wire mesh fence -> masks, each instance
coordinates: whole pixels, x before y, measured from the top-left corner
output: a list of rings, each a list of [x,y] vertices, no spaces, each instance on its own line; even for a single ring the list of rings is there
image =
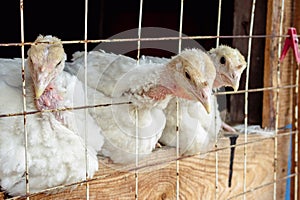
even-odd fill
[[[278,61],[276,66],[272,66],[273,74],[269,75],[273,81],[271,85],[266,83],[260,87],[251,88],[249,84],[256,74],[251,74],[251,69],[256,67],[252,54],[254,38],[266,41],[278,41],[276,50],[265,47],[265,51],[272,51],[279,58],[283,49],[282,45],[290,36],[285,33],[287,29],[284,23],[287,7],[283,6],[288,2],[278,1],[280,5],[280,20],[279,31],[275,34],[256,34],[254,25],[255,21],[257,1],[253,0],[248,11],[250,18],[247,34],[241,35],[222,35],[223,11],[223,5],[229,3],[219,0],[216,6],[217,23],[213,24],[216,34],[187,36],[184,32],[185,18],[189,13],[185,6],[187,2],[182,0],[176,3],[175,16],[179,22],[174,35],[147,35],[148,29],[143,26],[144,16],[149,2],[141,0],[136,3],[135,15],[137,23],[133,30],[137,35],[123,38],[122,34],[117,37],[91,39],[88,33],[93,27],[90,22],[89,13],[91,1],[85,0],[81,8],[84,12],[82,18],[84,26],[75,27],[83,33],[82,37],[64,40],[62,38],[62,43],[66,48],[70,45],[80,45],[83,50],[84,64],[84,105],[52,110],[50,112],[64,111],[85,110],[85,121],[87,121],[88,109],[100,107],[111,106],[111,104],[88,104],[88,73],[87,75],[89,44],[96,50],[95,45],[114,44],[113,48],[119,51],[122,44],[128,49],[124,54],[129,53],[138,62],[147,50],[147,43],[156,42],[160,44],[171,41],[176,45],[165,49],[173,54],[179,53],[186,47],[192,48],[190,41],[197,41],[200,45],[202,41],[209,40],[214,42],[214,46],[218,47],[223,39],[236,39],[247,40],[247,50],[245,56],[248,65],[244,73],[244,87],[237,91],[227,90],[213,92],[215,96],[238,95],[242,93],[243,105],[237,108],[243,111],[243,119],[240,123],[244,125],[243,134],[239,135],[238,144],[230,144],[228,138],[224,137],[218,139],[214,148],[206,152],[202,152],[195,155],[181,155],[179,147],[180,128],[180,102],[176,104],[177,115],[176,120],[176,148],[164,147],[155,149],[149,158],[140,161],[139,154],[140,145],[136,145],[136,152],[135,162],[129,165],[123,166],[111,163],[106,158],[99,156],[99,169],[92,178],[88,177],[88,162],[86,162],[86,175],[84,180],[68,185],[62,185],[44,190],[48,192],[68,188],[50,197],[67,199],[76,198],[96,199],[111,198],[126,198],[130,199],[161,198],[182,199],[186,198],[205,199],[253,199],[261,197],[276,199],[298,199],[298,123],[298,89],[299,71],[290,54],[284,63]],[[20,0],[20,42],[1,42],[0,36],[0,48],[17,47],[21,49],[21,64],[22,76],[16,78],[22,79],[22,112],[12,113],[0,113],[0,119],[22,116],[24,123],[23,129],[24,139],[25,176],[26,194],[22,198],[32,199],[47,198],[47,195],[30,193],[30,177],[28,147],[28,141],[27,116],[50,111],[32,111],[27,109],[26,90],[27,83],[24,75],[26,70],[26,57],[25,49],[37,43],[25,40],[26,20],[26,1]],[[274,123],[264,126],[273,130],[273,135],[264,136],[248,134],[249,114],[252,108],[248,105],[251,100],[250,94],[259,92],[272,93],[271,100],[264,102],[263,107],[273,107],[267,111],[272,112]],[[227,186],[227,177],[230,148],[236,147],[236,155],[233,166],[233,174],[232,187]],[[135,139],[139,139],[139,114],[136,108],[135,113]],[[84,131],[85,159],[88,160],[88,132],[86,127]],[[224,104],[237,107],[230,100]],[[291,124],[291,127],[282,127],[282,123]],[[289,66],[289,73],[285,72],[283,68]],[[128,43],[133,44],[136,48],[126,46]],[[77,186],[74,190],[68,191],[73,185]],[[288,91],[287,100],[282,96]],[[151,27],[155,29],[154,33],[162,29]],[[8,195],[2,198],[13,198]],[[285,83],[284,78],[291,81]],[[100,12],[110,12],[104,9]],[[285,107],[281,104],[289,104]],[[149,45],[152,50],[154,46]],[[105,19],[105,14],[101,17]],[[132,29],[129,25],[128,30]]]

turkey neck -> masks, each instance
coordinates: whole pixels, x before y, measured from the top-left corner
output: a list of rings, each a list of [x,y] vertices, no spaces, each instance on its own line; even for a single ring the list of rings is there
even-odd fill
[[[37,108],[39,111],[46,110],[55,110],[59,108],[60,103],[61,101],[62,103],[63,99],[59,94],[56,84],[54,79],[53,81],[51,81],[43,93],[40,97],[40,98],[35,100]],[[55,116],[60,120],[62,119],[59,111],[54,112]]]
[[[220,73],[217,71],[216,78],[214,80],[213,85],[213,89],[218,89],[222,87],[223,85],[224,87],[224,84],[221,77]]]
[[[147,65],[145,66],[139,66],[132,70],[124,77],[129,83],[130,93],[137,93],[141,95],[144,95],[156,100],[161,100],[165,99],[166,95],[171,94],[174,88],[176,88],[176,84],[174,80],[171,75],[170,69],[164,65]]]
[[[167,95],[177,96],[178,97],[186,99],[193,100],[193,98],[187,93],[186,88],[184,88],[180,82],[184,81],[178,76],[180,76],[172,67],[167,65],[163,65],[159,67],[156,67],[156,69],[153,69],[153,73],[157,75],[157,79],[153,79],[152,82],[151,87],[148,88],[148,90],[144,90],[143,94],[153,99],[157,100],[161,100],[165,99]]]

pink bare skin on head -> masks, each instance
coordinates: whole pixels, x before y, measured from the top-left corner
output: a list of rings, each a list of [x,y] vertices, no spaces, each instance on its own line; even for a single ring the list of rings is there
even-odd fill
[[[194,100],[194,97],[193,97],[189,94],[182,88],[175,85],[170,86],[170,89],[167,88],[163,86],[159,85],[152,88],[151,88],[146,92],[143,94],[155,100],[161,100],[165,99],[167,95],[172,95],[172,94],[178,97],[190,100]],[[202,93],[198,95],[202,95],[204,100],[204,98],[206,94],[202,94]],[[175,93],[171,91],[176,91]]]
[[[59,105],[59,102],[63,100],[63,98],[57,93],[56,89],[53,84],[50,83],[43,93],[40,97],[41,98],[36,99],[36,105],[38,110],[46,110],[57,109]]]
[[[167,95],[169,95],[173,94],[172,90],[169,89],[163,86],[159,86],[161,85],[151,88],[146,92],[144,94],[149,97],[156,100],[161,100],[165,99]],[[179,97],[191,100],[193,100],[191,96],[185,92],[183,88],[178,87],[177,88],[176,85],[172,87],[174,91],[176,87],[176,94],[175,95]]]
[[[148,91],[144,93],[147,96],[153,99],[158,100],[162,100],[166,98],[166,95],[171,94],[173,93],[168,89],[162,86],[158,86],[153,88],[152,88]]]
[[[56,89],[51,86],[48,86],[45,90],[43,94],[39,98],[35,100],[36,104],[38,110],[42,111],[43,110],[54,110],[59,108],[60,102],[64,99],[57,93]],[[52,113],[54,114],[56,119],[61,122],[64,123],[64,121],[60,111],[56,111]]]
[[[169,62],[166,63],[165,68],[160,72],[160,76],[156,83],[148,90],[143,92],[144,95],[149,97],[155,100],[161,100],[165,99],[167,95],[175,96],[189,100],[196,101],[200,101],[203,105],[208,113],[210,112],[209,99],[211,93],[211,89],[214,78],[215,80],[216,72],[214,66],[208,55],[202,51],[195,49],[186,49],[176,56],[172,57]]]

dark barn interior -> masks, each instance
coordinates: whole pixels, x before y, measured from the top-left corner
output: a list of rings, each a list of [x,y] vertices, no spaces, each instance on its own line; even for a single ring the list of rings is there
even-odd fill
[[[84,1],[63,1],[54,0],[50,2],[32,0],[24,3],[24,30],[25,42],[31,42],[40,34],[44,35],[49,34],[54,35],[66,41],[73,40],[84,40]],[[139,1],[101,0],[90,0],[88,3],[88,39],[106,39],[111,37],[116,34],[132,29],[138,28],[139,10],[140,5]],[[197,1],[189,1],[185,2],[183,12],[183,22],[182,33],[188,36],[216,36],[217,32],[218,10],[219,1],[216,0],[207,2],[205,6],[199,7]],[[143,5],[142,22],[142,27],[159,27],[179,31],[180,21],[180,1],[175,2],[170,0],[162,1],[144,1]],[[250,3],[241,3],[238,1],[231,0],[223,3],[221,11],[220,36],[248,35],[249,31],[251,8]],[[0,36],[0,43],[20,42],[20,13],[18,1],[6,1],[1,3],[0,22],[2,29]],[[263,87],[264,39],[254,38],[253,40],[252,51],[250,76],[249,89]],[[230,113],[230,118],[232,122],[242,123],[244,119],[244,94],[237,95],[227,95],[227,107]],[[249,93],[249,124],[262,124],[262,92]],[[254,34],[265,34],[266,12],[266,1],[258,1],[256,8],[256,20],[254,26]],[[220,38],[220,44],[226,44],[238,48],[246,58],[247,55],[248,43],[248,38],[229,38]],[[11,47],[0,47],[0,54],[2,58],[6,58],[21,57],[21,51],[19,47]],[[157,49],[142,49],[141,54],[165,57],[170,57],[173,53]],[[64,46],[69,60],[75,51],[84,49],[84,44],[69,44]],[[216,38],[211,39],[198,39],[195,40],[207,50],[216,46]],[[241,80],[240,89],[245,88],[245,71]],[[92,50],[98,44],[92,43],[88,43],[88,50]],[[136,57],[136,51],[127,53],[129,56]],[[28,49],[28,45],[24,48]]]

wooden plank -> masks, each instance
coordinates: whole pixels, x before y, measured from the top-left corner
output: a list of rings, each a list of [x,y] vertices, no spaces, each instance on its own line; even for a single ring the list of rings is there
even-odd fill
[[[290,66],[291,60],[291,54],[289,53],[282,64],[280,66],[280,83],[277,82],[277,70],[279,58],[278,51],[279,37],[272,38],[266,38],[265,53],[264,78],[264,87],[271,87],[291,85],[294,84],[293,79],[293,67]],[[279,127],[282,127],[292,122],[292,110],[293,89],[281,89],[279,93],[279,99],[280,103],[278,112],[279,114]],[[266,34],[275,36],[280,34],[280,22],[281,10],[283,9],[281,5],[281,1],[277,0],[269,0],[268,4]],[[263,100],[263,127],[275,127],[276,105],[276,90],[270,90],[268,91],[264,91]],[[287,34],[287,28],[290,27],[292,17],[291,16],[292,5],[293,5],[291,0],[286,0],[284,6],[284,14],[283,27],[288,27],[283,29],[283,34]],[[284,41],[284,37],[282,40],[282,46]]]
[[[271,39],[266,39],[265,44],[265,50],[264,81],[264,87],[270,87],[277,83],[272,82],[277,80],[272,78],[276,76],[276,68],[278,61],[278,38],[273,38]],[[280,1],[276,0],[268,0],[267,18],[266,29],[266,35],[278,35],[280,26],[280,18],[277,16],[280,16],[280,12],[281,8]],[[263,103],[264,107],[263,114],[263,119],[262,123],[263,127],[275,127],[275,108],[274,91],[264,91],[263,98]]]
[[[249,85],[249,89],[259,88],[263,87],[263,79],[264,51],[263,51],[265,43],[264,39],[257,39],[253,38],[252,43],[251,56],[250,60],[251,64],[250,68]],[[234,12],[233,35],[249,35],[251,17],[252,1],[245,1],[235,0],[234,5]],[[262,101],[262,92],[255,92],[253,93],[249,93],[249,102],[248,119],[250,124],[261,124],[262,118],[262,105],[257,103]],[[233,123],[242,123],[244,120],[244,116],[245,94],[235,94],[230,96],[230,118]],[[267,0],[261,0],[256,2],[255,15],[255,21],[253,29],[253,35],[265,35],[266,12]],[[234,38],[232,45],[240,50],[247,60],[248,46],[248,39]],[[245,89],[246,73],[246,69],[242,75],[240,82],[240,90]]]
[[[280,82],[277,81],[277,70],[279,58],[278,52],[279,38],[266,38],[265,54],[264,77],[264,87],[285,86],[295,84],[295,68],[292,64],[292,53],[290,50],[283,63],[279,64],[280,74]],[[278,126],[283,127],[289,124],[293,124],[294,120],[295,92],[294,87],[289,89],[279,89],[279,110],[276,110],[276,90],[264,91],[263,106],[263,127],[275,127],[276,113],[278,111]],[[280,22],[281,10],[283,9],[279,0],[268,0],[268,7],[267,18],[266,35],[280,35]],[[288,0],[284,1],[283,34],[287,34],[287,28],[291,27],[293,14],[293,1]],[[278,139],[278,154],[281,154],[282,148],[289,148],[289,145]],[[285,189],[285,185],[282,185],[277,194],[278,199],[284,199]],[[287,159],[279,160],[277,164],[282,170],[288,170],[284,167],[287,166]],[[286,171],[282,172],[278,171],[277,176],[281,177],[286,174]],[[282,48],[286,38],[282,38]],[[292,185],[291,190],[292,192],[294,185]],[[292,179],[292,184],[294,179]]]
[[[218,151],[218,184],[216,187],[216,161],[214,152],[209,153],[203,158],[197,155],[180,159],[179,164],[179,193],[180,199],[215,199],[229,199],[227,198],[241,199],[243,191],[244,153],[244,137],[242,134],[237,141],[239,145],[236,149],[233,174],[232,187],[228,189],[228,173],[230,149],[226,148]],[[150,157],[141,162],[141,167],[138,174],[138,199],[175,199],[176,195],[176,175],[175,148],[163,147],[153,152]],[[246,193],[247,199],[257,199],[257,197],[264,197],[264,199],[272,199],[273,195],[273,184],[272,186],[274,167],[274,143],[273,138],[266,138],[259,135],[249,135],[247,147],[247,163],[246,186],[247,190],[253,190]],[[112,164],[105,158],[99,158],[99,171],[95,174],[95,179],[89,182],[90,188],[90,199],[135,199],[135,180],[134,165],[123,167],[119,165]],[[85,199],[85,186],[84,184],[72,190],[67,189],[58,193],[49,195],[45,194],[39,194],[33,195],[30,199],[34,200],[41,199],[45,200],[52,199]],[[229,138],[221,138],[218,147],[220,148],[229,147]],[[282,154],[279,155],[278,160],[283,160],[287,158],[288,148],[282,148]],[[289,143],[289,137],[281,139],[287,144]],[[275,169],[279,172],[283,169]],[[282,186],[278,185],[279,189]]]
[[[300,28],[300,11],[299,13],[300,7],[300,0],[295,0],[294,2],[294,6],[295,6],[293,10],[294,21],[293,22],[294,27],[297,29],[297,33],[299,36]],[[298,181],[296,185],[294,181],[292,181],[291,190],[291,199],[293,199],[300,198],[299,194],[300,192],[300,179],[298,174]],[[293,162],[293,166],[292,164],[293,170],[291,171],[295,172],[295,167],[297,164],[298,170],[296,173],[300,172],[299,171],[299,167],[300,167],[299,163],[300,158],[300,154],[298,152],[297,158],[295,158],[296,154],[295,151],[295,147],[293,150],[293,161],[297,160],[298,162]],[[299,138],[300,126],[300,115],[299,110],[297,114],[295,111],[295,123],[292,124],[297,124],[297,128],[295,125],[293,130],[298,131],[298,136]],[[292,105],[297,105],[298,110],[300,107],[299,95],[299,91],[300,79],[298,81],[298,98],[294,98],[294,104]],[[294,148],[296,144],[297,146],[298,144],[298,149],[300,149],[300,145],[299,141],[297,144],[295,141],[295,136],[293,142]],[[296,64],[294,64],[295,66],[295,68],[297,68]],[[295,76],[296,78],[296,73]]]

